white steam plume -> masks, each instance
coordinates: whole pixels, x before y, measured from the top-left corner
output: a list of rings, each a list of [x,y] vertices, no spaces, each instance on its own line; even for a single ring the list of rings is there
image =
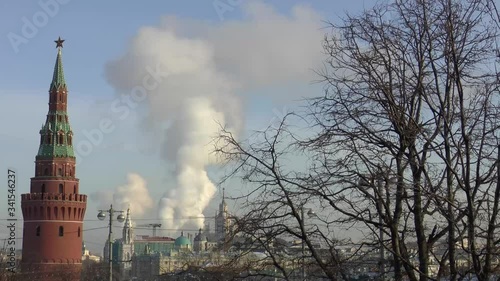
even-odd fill
[[[99,203],[99,208],[107,210],[110,206],[110,204],[113,204],[113,208],[119,210],[125,210],[130,206],[133,213],[134,217],[143,217],[151,210],[154,205],[147,188],[147,183],[140,175],[133,173],[127,175],[128,183],[117,187],[112,191],[101,191],[91,194],[91,199]]]
[[[173,31],[155,28],[143,28],[135,38],[127,54],[118,60],[108,64],[108,80],[125,95],[148,76],[146,69],[159,67],[162,73],[168,73],[168,77],[148,92],[148,102],[144,102],[143,106],[149,106],[149,115],[147,119],[156,124],[168,124],[168,128],[165,132],[166,139],[162,151],[165,158],[175,164],[175,188],[166,192],[159,202],[158,214],[164,228],[172,229],[189,228],[198,228],[203,226],[203,211],[209,203],[216,190],[207,173],[206,167],[214,162],[210,155],[211,141],[219,129],[219,124],[236,130],[241,127],[240,100],[232,94],[234,86],[217,71],[213,59],[213,51],[209,44],[199,40],[179,38]]]
[[[317,69],[321,64],[322,55],[321,42],[325,33],[321,30],[321,17],[313,10],[304,6],[294,6],[289,16],[276,13],[271,6],[255,1],[241,5],[246,15],[244,20],[213,23],[171,17],[165,18],[160,27],[146,27],[139,30],[123,56],[107,65],[106,76],[111,85],[122,95],[130,95],[135,86],[140,86],[148,75],[147,69],[161,68],[161,73],[169,73],[154,89],[148,89],[148,98],[137,106],[148,109],[147,126],[142,123],[138,135],[166,136],[161,141],[163,158],[175,165],[175,188],[168,190],[159,202],[158,212],[164,228],[202,227],[203,219],[193,220],[188,217],[200,217],[216,190],[205,169],[214,162],[209,155],[211,138],[218,130],[217,121],[237,135],[243,126],[241,99],[233,93],[256,93],[256,89],[269,86],[309,82],[314,79],[312,69]],[[266,99],[293,99],[304,95],[298,90],[272,91]],[[159,133],[148,134],[143,131],[148,130],[164,130]]]
[[[178,136],[175,138],[178,143],[176,155],[177,161],[176,179],[178,188],[170,191],[165,197],[160,200],[159,209],[160,217],[166,219],[177,218],[173,220],[164,221],[169,228],[175,228],[176,224],[187,227],[199,227],[203,225],[203,210],[209,203],[216,190],[214,185],[209,178],[205,169],[207,165],[215,163],[212,154],[210,152],[211,146],[208,145],[215,132],[219,129],[218,124],[214,121],[224,122],[224,116],[222,112],[216,112],[208,98],[187,98],[181,109],[172,126],[167,132],[167,136]]]

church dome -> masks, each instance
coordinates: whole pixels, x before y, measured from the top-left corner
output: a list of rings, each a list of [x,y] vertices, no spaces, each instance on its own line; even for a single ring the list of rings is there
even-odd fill
[[[201,228],[199,229],[199,233],[195,236],[194,241],[196,242],[200,242],[200,241],[204,242],[208,240],[206,235],[204,235]]]
[[[182,246],[191,245],[191,241],[186,237],[185,237],[182,235],[176,239],[174,243],[175,246],[180,246],[178,247]]]
[[[200,233],[196,235],[194,239],[194,241],[201,241],[203,242],[208,240],[206,235],[205,235],[201,233]]]

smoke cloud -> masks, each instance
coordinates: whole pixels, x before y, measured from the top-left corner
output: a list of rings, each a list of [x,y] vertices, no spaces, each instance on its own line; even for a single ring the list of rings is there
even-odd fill
[[[168,16],[163,19],[162,24],[163,28],[175,29],[178,33],[211,43],[214,50],[214,61],[218,69],[224,73],[244,90],[254,90],[259,88],[273,86],[281,86],[289,82],[309,83],[317,78],[313,70],[317,70],[322,64],[324,57],[324,51],[321,44],[324,39],[324,26],[322,22],[322,16],[306,5],[297,5],[292,8],[289,15],[277,13],[271,5],[256,1],[245,1],[241,7],[244,13],[244,20],[238,21],[226,21],[222,24],[217,24]],[[292,93],[288,91],[274,91],[269,98],[280,99],[284,98],[288,100],[302,96],[305,93]],[[252,96],[259,92],[251,91]],[[243,95],[246,91],[239,91]]]
[[[119,186],[112,191],[101,191],[91,194],[91,199],[99,203],[99,208],[107,210],[110,206],[110,204],[113,204],[113,208],[119,210],[125,210],[130,207],[134,217],[144,217],[151,209],[154,206],[147,187],[147,183],[140,175],[133,173],[127,175],[128,183],[121,186]]]
[[[206,172],[206,167],[215,162],[210,155],[210,143],[220,125],[228,126],[237,132],[241,128],[240,101],[233,93],[234,85],[215,69],[213,50],[210,45],[200,40],[180,38],[171,30],[155,28],[144,28],[138,33],[126,55],[108,65],[108,77],[111,83],[125,95],[144,79],[145,70],[152,65],[160,65],[161,72],[169,73],[167,79],[149,91],[148,102],[143,105],[149,108],[148,121],[157,124],[168,124],[162,151],[163,157],[176,165],[175,172],[176,187],[166,192],[164,196],[159,202],[158,214],[164,228],[173,229],[203,226],[203,211],[217,190]]]
[[[210,142],[222,125],[238,136],[244,127],[243,114],[244,93],[259,87],[289,82],[311,81],[312,69],[320,64],[322,33],[320,29],[320,17],[311,9],[301,6],[294,7],[290,16],[279,15],[268,5],[253,2],[242,7],[246,12],[246,20],[213,24],[205,22],[166,17],[158,27],[145,27],[139,30],[123,56],[109,63],[106,68],[106,77],[119,95],[126,96],[149,75],[147,69],[158,67],[169,75],[155,87],[148,90],[148,98],[137,106],[146,109],[147,115],[138,131],[142,134],[160,137],[161,157],[174,165],[175,188],[166,191],[158,206],[158,214],[164,228],[174,229],[203,227],[203,213],[216,191],[206,168],[215,163],[211,151]],[[146,134],[147,130],[158,130],[161,134]],[[290,93],[278,93],[284,96],[290,97]]]

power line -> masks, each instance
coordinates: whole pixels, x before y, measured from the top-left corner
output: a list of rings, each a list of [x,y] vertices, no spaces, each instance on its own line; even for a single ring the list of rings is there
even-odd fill
[[[197,217],[190,217],[170,218],[134,218],[133,221],[164,221],[183,220],[187,220],[206,219],[213,219],[216,217],[212,216],[201,216]],[[101,221],[98,219],[83,219],[85,220],[81,220],[84,222]],[[12,218],[0,218],[0,221],[12,221]],[[17,217],[16,222],[23,221],[25,220],[22,218],[18,218]]]

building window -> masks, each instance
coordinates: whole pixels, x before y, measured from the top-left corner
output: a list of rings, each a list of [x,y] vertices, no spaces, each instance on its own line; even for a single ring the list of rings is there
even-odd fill
[[[37,226],[36,229],[36,236],[40,236],[40,231],[41,233],[40,226]]]
[[[77,188],[75,184],[74,186],[74,194],[78,193],[77,192]]]
[[[59,184],[59,193],[63,193],[63,184]]]
[[[44,193],[45,193],[45,184],[42,184],[41,188],[41,192]]]
[[[59,144],[62,145],[64,144],[63,134],[59,134]]]
[[[79,226],[78,230],[77,234],[78,232],[78,237],[82,236],[81,235],[81,230]]]
[[[49,174],[49,170],[50,169],[46,168],[44,170],[44,176],[48,176]]]
[[[58,168],[58,176],[63,176],[62,168]]]
[[[59,236],[62,236],[60,237],[64,236],[64,230],[63,226],[60,226],[59,229]]]

